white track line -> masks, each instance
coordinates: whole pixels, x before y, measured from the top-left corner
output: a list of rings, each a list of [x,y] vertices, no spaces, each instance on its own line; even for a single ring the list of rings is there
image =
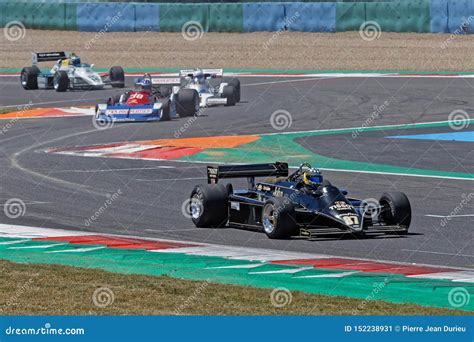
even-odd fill
[[[452,218],[469,217],[474,217],[474,214],[456,215],[441,215],[427,214],[423,216],[437,218],[448,218],[448,217]]]
[[[249,272],[249,274],[292,274],[308,270],[314,270],[314,267],[310,266],[311,267],[303,267],[286,269],[278,270],[265,271],[261,271]]]
[[[302,82],[309,81],[322,80],[338,78],[340,77],[315,77],[311,77],[313,78],[295,79],[289,80],[273,81],[263,82],[246,84],[242,84],[242,87],[250,86],[267,85],[272,84],[289,83]]]
[[[416,250],[406,249],[402,249],[402,251],[405,251],[417,253],[423,253],[440,255],[459,256],[463,257],[474,258],[474,255],[470,255],[454,253],[449,253],[430,251]]]
[[[44,252],[46,253],[80,253],[98,250],[103,249],[108,247],[102,246],[98,246],[96,247],[78,248],[65,250],[49,251]]]
[[[322,274],[316,275],[298,276],[294,278],[338,278],[343,277],[357,273],[361,273],[358,271],[347,271],[349,272],[334,273]]]

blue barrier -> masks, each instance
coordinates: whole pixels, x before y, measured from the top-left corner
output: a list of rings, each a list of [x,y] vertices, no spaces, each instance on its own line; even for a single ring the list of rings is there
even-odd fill
[[[298,2],[296,3],[285,3],[285,10],[286,16],[285,23],[289,31],[318,32],[335,32],[336,28],[336,3],[306,3]]]
[[[450,0],[448,2],[448,28],[449,32],[454,33],[460,34],[464,32],[467,33],[474,33],[474,4],[469,0],[458,0],[454,1]]]
[[[284,29],[285,9],[285,5],[282,3],[247,3],[243,5],[243,31],[246,32],[269,31],[276,31]]]
[[[430,5],[430,32],[435,33],[444,33],[448,32],[448,0],[431,0]]]
[[[160,31],[160,6],[155,4],[138,4],[138,2],[135,6],[135,31]]]
[[[107,32],[122,31],[135,31],[135,7],[133,4],[117,3],[82,3],[77,5],[77,27],[78,31],[87,31],[94,32],[103,31]]]

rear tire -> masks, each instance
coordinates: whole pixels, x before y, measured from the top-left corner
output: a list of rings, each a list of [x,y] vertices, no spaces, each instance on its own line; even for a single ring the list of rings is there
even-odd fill
[[[190,202],[190,210],[191,218],[196,227],[209,227],[218,228],[226,225],[228,218],[228,193],[226,187],[221,184],[209,184],[205,185],[197,185],[191,193]]]
[[[118,66],[112,66],[109,72],[109,78],[112,83],[112,87],[115,88],[124,88],[125,86],[125,80],[124,71],[122,67]]]
[[[176,109],[180,117],[187,117],[194,116],[198,113],[199,109],[199,95],[196,90],[192,89],[180,89],[177,95],[176,104]]]
[[[384,193],[381,197],[379,201],[380,205],[382,206],[382,210],[380,215],[382,220],[388,225],[398,225],[405,228],[406,230],[398,233],[401,234],[407,234],[411,221],[412,214],[411,207],[409,200],[405,194],[401,192],[392,192],[390,193]]]
[[[35,66],[31,66],[33,67],[27,67],[23,68],[21,72],[20,79],[22,87],[26,90],[31,90],[38,89],[38,81],[37,83],[38,76],[40,72],[38,68]]]
[[[293,204],[289,202],[289,198],[269,198],[265,203],[262,210],[262,222],[264,231],[267,236],[272,239],[287,239],[298,234],[298,227],[296,223],[296,216]]]
[[[241,101],[241,89],[240,80],[236,78],[235,78],[228,82],[229,85],[234,87],[235,91],[235,99],[237,103]]]
[[[234,87],[229,85],[227,86],[225,86],[223,90],[222,96],[227,99],[226,107],[227,106],[234,106],[236,103],[236,91]]]
[[[69,79],[67,74],[66,71],[62,70],[58,70],[54,75],[53,81],[53,85],[54,89],[58,92],[66,92],[69,87]]]

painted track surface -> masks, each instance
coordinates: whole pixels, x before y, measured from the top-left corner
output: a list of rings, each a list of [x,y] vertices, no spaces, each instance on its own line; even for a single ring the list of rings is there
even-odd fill
[[[454,218],[444,228],[440,224],[441,218],[424,215],[448,215],[473,188],[471,181],[337,172],[325,172],[326,177],[336,184],[351,191],[352,195],[363,198],[379,197],[383,191],[396,189],[406,192],[411,200],[415,214],[412,226],[412,234],[405,237],[388,237],[358,240],[334,237],[308,241],[301,240],[281,241],[270,240],[262,233],[232,229],[196,229],[180,209],[195,183],[205,182],[205,169],[202,164],[120,159],[88,158],[42,153],[46,148],[175,137],[174,133],[183,129],[182,137],[269,133],[277,133],[270,123],[271,112],[282,109],[291,112],[292,124],[286,131],[360,127],[377,107],[386,101],[390,103],[373,124],[380,125],[447,120],[449,113],[456,109],[471,110],[474,106],[471,95],[474,79],[362,78],[323,79],[243,78],[243,102],[234,107],[220,107],[207,110],[205,115],[186,127],[183,119],[164,123],[116,125],[102,132],[94,128],[90,117],[47,119],[31,119],[16,121],[0,138],[2,148],[0,168],[1,202],[14,197],[24,200],[26,207],[25,215],[14,220],[1,215],[0,222],[5,223],[94,231],[206,242],[239,246],[289,250],[341,256],[423,263],[472,268],[474,256],[472,216]],[[32,101],[34,105],[47,106],[85,105],[107,97],[115,91],[73,92],[59,95],[52,91],[24,92],[14,78],[1,78],[0,106],[15,106]],[[119,189],[122,194],[88,227],[84,223]],[[327,138],[323,144],[328,156],[341,147],[341,140]],[[394,158],[405,162],[405,155],[411,152],[410,146],[401,145],[403,149]],[[462,213],[474,214],[473,202],[464,207]],[[315,142],[308,140],[309,147],[320,148]],[[472,149],[463,157],[472,160]]]

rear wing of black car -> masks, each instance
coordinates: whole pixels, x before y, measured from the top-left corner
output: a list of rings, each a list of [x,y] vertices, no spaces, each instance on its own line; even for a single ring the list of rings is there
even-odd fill
[[[275,162],[276,163],[258,164],[230,165],[216,166],[207,166],[207,176],[209,184],[216,184],[220,178],[252,178],[259,177],[287,177],[289,173],[288,165],[287,163]]]
[[[34,65],[40,62],[51,61],[55,61],[69,58],[73,54],[70,52],[63,51],[61,52],[38,52],[32,53],[32,64]]]

